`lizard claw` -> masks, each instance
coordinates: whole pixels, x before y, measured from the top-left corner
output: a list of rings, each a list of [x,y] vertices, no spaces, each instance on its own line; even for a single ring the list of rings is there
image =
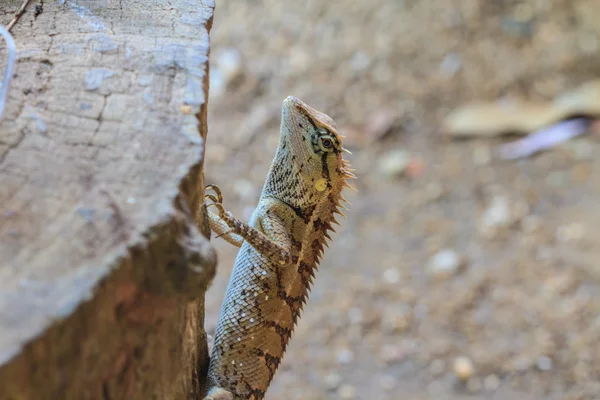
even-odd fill
[[[214,185],[208,185],[205,187],[205,191],[211,190],[215,193],[217,201],[213,200],[215,197],[212,195],[205,195],[205,197],[209,197],[215,203],[222,203],[223,201],[223,197],[221,191],[218,186]]]
[[[211,194],[205,194],[205,200],[207,199],[213,202],[211,203],[213,204],[221,204],[216,196],[215,196]]]
[[[212,202],[209,204],[207,204],[207,208],[213,206],[217,208],[219,217],[223,217],[226,213],[222,204],[223,198],[220,190],[217,186],[213,185],[209,185],[205,187],[205,191],[208,190],[213,190],[215,194],[205,194],[204,196],[205,200],[209,200]]]
[[[206,204],[206,208],[212,206],[217,209],[217,214],[219,219],[227,224],[231,229],[232,219],[233,219],[230,213],[226,211],[222,203],[223,200],[222,195],[218,187],[212,185],[208,185],[205,189],[212,189],[216,194],[205,194],[205,200],[210,200],[210,203]],[[231,232],[227,231],[218,236],[221,236]]]

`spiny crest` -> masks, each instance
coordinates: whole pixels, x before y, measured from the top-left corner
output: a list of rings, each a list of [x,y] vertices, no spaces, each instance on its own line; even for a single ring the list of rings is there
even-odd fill
[[[351,188],[353,190],[357,190],[352,186],[348,183],[349,178],[350,179],[357,179],[356,175],[352,172],[355,172],[355,169],[352,169],[348,160],[342,159],[342,166],[341,168],[342,176],[344,179],[344,186]],[[349,203],[340,193],[340,198],[339,200],[343,202]]]
[[[328,242],[332,240],[331,232],[335,233],[336,231],[332,224],[340,225],[335,216],[336,213],[345,217],[341,209],[348,209],[344,206],[344,202],[350,204],[348,200],[341,194],[341,192],[345,186],[349,187],[355,190],[348,182],[349,179],[356,179],[356,177],[351,171],[349,162],[346,160],[342,160],[341,176],[343,179],[339,192],[333,194],[330,198],[331,202],[329,210],[330,212],[329,219],[324,222],[321,232],[322,237],[318,247],[315,250],[316,269],[322,258],[325,246],[330,247]]]

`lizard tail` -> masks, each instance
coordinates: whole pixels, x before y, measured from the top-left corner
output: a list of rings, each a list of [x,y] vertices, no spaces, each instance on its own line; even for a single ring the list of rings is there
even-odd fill
[[[224,389],[216,387],[215,387],[211,389],[210,389],[206,396],[203,400],[233,400],[233,394],[230,392]]]

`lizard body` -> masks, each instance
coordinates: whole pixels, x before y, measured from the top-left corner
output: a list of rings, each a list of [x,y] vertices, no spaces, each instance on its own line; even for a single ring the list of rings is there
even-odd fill
[[[289,96],[283,102],[279,144],[261,194],[259,202],[247,225],[223,210],[221,192],[213,185],[216,195],[207,194],[219,213],[209,212],[211,229],[235,246],[240,247],[221,308],[208,373],[208,394],[205,400],[229,399],[242,400],[262,400],[280,363],[309,292],[316,271],[335,219],[344,200],[342,192],[349,178],[354,177],[347,161],[342,158],[343,146],[334,121],[330,117],[310,107],[295,97]]]

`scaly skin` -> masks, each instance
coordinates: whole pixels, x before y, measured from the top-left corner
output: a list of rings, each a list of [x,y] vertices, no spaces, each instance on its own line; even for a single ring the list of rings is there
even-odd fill
[[[223,209],[221,195],[217,187],[211,186],[217,195],[207,194],[218,213],[209,213],[212,230],[234,245],[240,247],[222,306],[217,327],[208,376],[208,394],[205,400],[229,399],[250,400],[263,399],[282,358],[309,293],[310,287],[332,227],[343,200],[342,191],[348,179],[354,177],[347,162],[342,159],[342,141],[331,118],[315,110],[296,98],[289,96],[283,102],[279,145],[274,160],[267,176],[259,202],[248,224],[239,221]]]

